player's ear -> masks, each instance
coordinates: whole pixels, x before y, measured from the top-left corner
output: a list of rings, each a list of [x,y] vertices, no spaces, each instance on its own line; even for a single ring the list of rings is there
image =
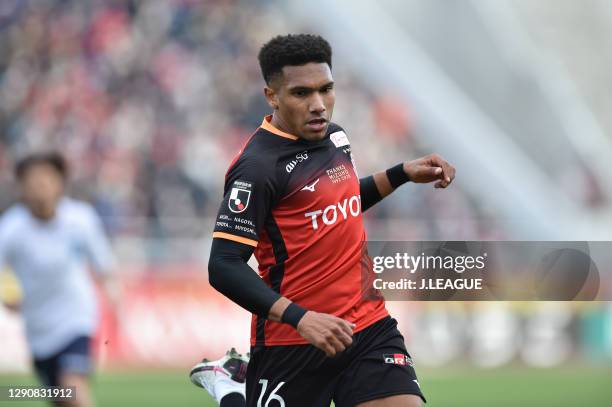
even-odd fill
[[[268,86],[267,85],[264,89],[264,94],[269,105],[272,109],[277,110],[278,108],[278,99],[275,90]]]

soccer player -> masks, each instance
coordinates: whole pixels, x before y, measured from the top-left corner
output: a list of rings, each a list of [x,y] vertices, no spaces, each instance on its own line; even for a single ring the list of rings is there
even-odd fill
[[[97,303],[94,285],[86,267],[88,261],[95,269],[110,290],[112,280],[103,276],[114,267],[114,259],[99,219],[91,205],[64,197],[64,188],[67,177],[67,167],[63,158],[57,153],[30,155],[17,163],[15,173],[20,186],[21,202],[8,209],[0,219],[0,267],[7,263],[17,276],[23,290],[23,301],[20,307],[24,318],[27,341],[33,357],[34,368],[42,383],[49,386],[76,386],[75,399],[65,404],[77,406],[90,406],[94,405],[89,388],[89,378],[92,368],[90,340],[97,326]]]
[[[209,279],[213,287],[253,314],[251,329],[251,353],[246,374],[246,400],[227,390],[219,391],[212,385],[214,395],[223,407],[238,406],[328,406],[333,399],[336,406],[419,406],[424,399],[412,363],[394,319],[389,316],[382,297],[369,298],[362,293],[362,264],[368,264],[364,243],[367,239],[361,214],[407,181],[418,183],[435,182],[435,188],[446,188],[453,180],[456,169],[437,155],[430,155],[360,179],[357,174],[348,137],[343,128],[331,121],[335,101],[331,46],[319,36],[301,34],[274,37],[260,49],[259,61],[266,84],[264,94],[274,113],[266,117],[230,165],[225,178],[224,197],[216,220],[209,264]],[[220,363],[232,358],[228,355],[216,364],[204,363],[210,378],[226,376]],[[246,262],[253,253],[258,261],[261,278],[250,269]]]

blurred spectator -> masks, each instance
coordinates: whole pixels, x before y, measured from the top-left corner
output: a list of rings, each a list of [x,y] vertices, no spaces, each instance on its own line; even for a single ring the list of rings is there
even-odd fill
[[[88,1],[64,0],[25,1],[3,1],[0,7],[0,107],[0,166],[5,174],[9,165],[24,154],[43,149],[58,148],[67,156],[74,173],[73,193],[91,201],[102,216],[111,235],[144,234],[159,238],[207,233],[193,218],[204,219],[216,213],[226,166],[268,111],[262,92],[263,84],[256,58],[259,46],[273,35],[288,31],[274,9],[261,2],[233,1],[156,0]],[[364,173],[385,168],[392,161],[415,157],[412,118],[409,109],[390,92],[374,96],[347,72],[339,72],[338,101],[335,119],[347,128],[355,146],[358,167]],[[394,216],[406,218],[431,210],[428,205],[410,206],[410,199],[406,204],[373,212],[372,216],[380,221]],[[12,199],[3,193],[0,203],[4,209]],[[10,188],[9,180],[0,177],[2,189]],[[134,226],[142,219],[147,219],[145,227]],[[470,216],[471,206],[464,211]]]

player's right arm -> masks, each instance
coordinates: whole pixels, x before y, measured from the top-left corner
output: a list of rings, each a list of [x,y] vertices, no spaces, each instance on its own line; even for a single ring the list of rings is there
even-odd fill
[[[250,267],[247,263],[254,250],[252,246],[232,240],[221,238],[214,238],[211,249],[211,254],[209,262],[209,281],[213,287],[239,305],[253,313],[273,321],[289,323],[296,328],[299,334],[310,343],[330,356],[342,351],[352,343],[352,333],[354,325],[340,318],[327,314],[306,310],[271,289]]]
[[[331,315],[318,313],[305,309],[287,299],[267,285],[247,263],[257,245],[260,233],[275,201],[279,198],[281,186],[277,183],[275,169],[269,162],[242,156],[232,166],[226,176],[223,200],[217,216],[208,268],[210,285],[242,307],[262,318],[290,324],[310,343],[332,356],[346,348],[352,341],[352,325],[346,321]]]
[[[8,244],[10,240],[8,231],[9,227],[6,213],[0,219],[0,306],[3,305],[9,310],[17,312],[20,310],[20,305],[22,293],[18,281],[14,274],[4,267],[9,266],[7,259]]]
[[[254,246],[224,238],[213,238],[208,268],[209,274],[209,282],[214,288],[239,305],[254,314],[266,318],[273,305],[280,299],[281,295],[270,288],[247,263],[254,250]]]

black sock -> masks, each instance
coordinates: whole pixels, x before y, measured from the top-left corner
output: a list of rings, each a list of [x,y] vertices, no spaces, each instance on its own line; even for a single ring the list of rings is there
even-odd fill
[[[220,403],[220,407],[245,407],[246,405],[246,401],[243,395],[239,393],[229,393],[222,398]]]

